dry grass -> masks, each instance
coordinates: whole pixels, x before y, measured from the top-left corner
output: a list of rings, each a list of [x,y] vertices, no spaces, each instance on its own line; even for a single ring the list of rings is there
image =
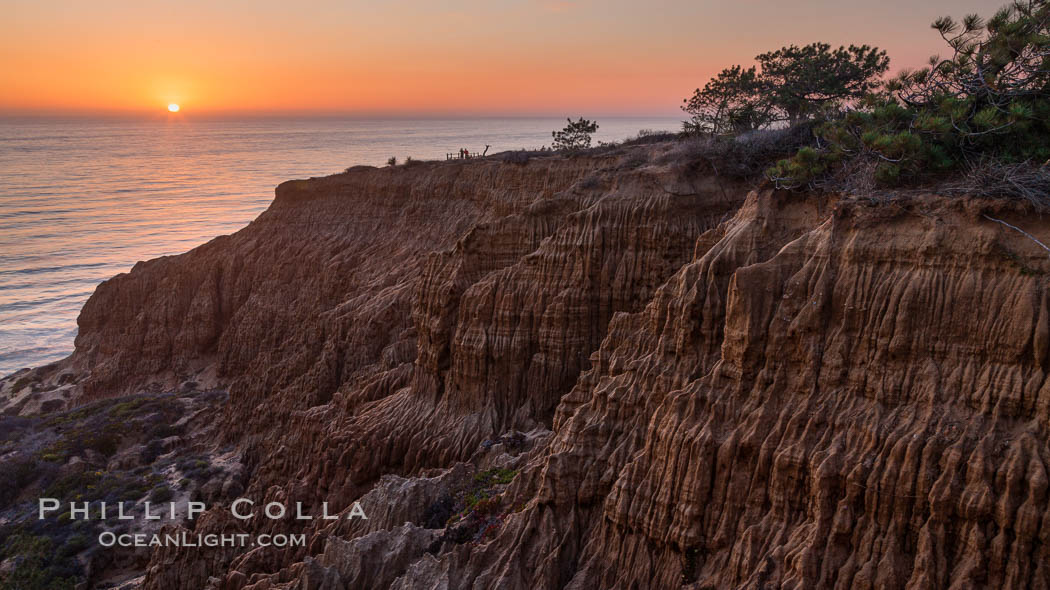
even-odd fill
[[[1050,208],[1050,167],[1045,164],[1040,166],[1029,163],[1006,164],[992,161],[984,161],[971,166],[958,180],[946,182],[939,187],[938,191],[945,195],[1016,199],[1026,201],[1041,209]]]
[[[788,128],[752,132],[735,136],[723,136],[705,135],[685,138],[658,159],[660,164],[669,164],[691,171],[711,171],[718,175],[748,180],[763,179],[765,170],[778,160],[793,155],[798,149],[815,143],[812,125],[804,124]]]

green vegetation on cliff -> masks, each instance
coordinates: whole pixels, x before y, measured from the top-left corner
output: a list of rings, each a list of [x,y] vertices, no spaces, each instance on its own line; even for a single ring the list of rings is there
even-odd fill
[[[985,186],[1007,194],[1041,201],[1050,183],[1044,164],[1050,159],[1050,0],[1020,0],[1000,10],[987,20],[972,14],[959,21],[945,16],[931,25],[951,50],[947,57],[933,57],[925,68],[903,71],[884,84],[877,81],[889,66],[884,52],[865,46],[833,49],[824,44],[785,48],[758,56],[759,69],[737,66],[727,69],[685,103],[684,109],[692,115],[686,131],[721,134],[746,132],[785,123],[812,125],[813,142],[767,169],[766,176],[780,188],[859,188],[892,187],[961,170],[971,179],[975,193]]]

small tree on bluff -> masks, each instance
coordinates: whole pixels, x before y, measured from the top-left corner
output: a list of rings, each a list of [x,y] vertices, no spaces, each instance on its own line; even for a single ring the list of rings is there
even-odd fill
[[[553,141],[552,146],[554,150],[576,150],[589,148],[591,145],[591,134],[595,132],[600,127],[597,123],[580,117],[578,121],[574,121],[567,119],[568,125],[561,130],[552,132]]]
[[[814,43],[803,47],[791,46],[757,56],[763,77],[772,93],[771,99],[787,120],[793,124],[812,117],[825,107],[834,107],[863,98],[880,84],[880,78],[889,68],[889,59],[886,52],[866,45],[843,47],[833,50],[827,43]]]
[[[690,99],[686,99],[682,109],[693,116],[685,125],[686,130],[692,132],[708,132],[718,134],[744,132],[765,127],[776,119],[772,103],[768,100],[763,90],[765,84],[754,67],[745,69],[737,65],[723,71],[702,89],[698,89]]]

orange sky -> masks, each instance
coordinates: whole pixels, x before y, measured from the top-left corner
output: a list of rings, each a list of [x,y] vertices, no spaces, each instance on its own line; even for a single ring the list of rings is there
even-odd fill
[[[697,0],[687,1],[449,0],[441,2],[350,0],[313,1],[225,0],[168,2],[111,0],[0,0],[0,113],[162,111],[169,102],[181,103],[184,113],[221,113],[476,114],[676,115],[682,99],[725,65],[749,62],[758,53],[792,43],[826,41],[834,44],[869,43],[888,49],[894,67],[917,66],[943,46],[928,24],[936,15],[975,12],[988,15],[1003,3],[998,0]]]

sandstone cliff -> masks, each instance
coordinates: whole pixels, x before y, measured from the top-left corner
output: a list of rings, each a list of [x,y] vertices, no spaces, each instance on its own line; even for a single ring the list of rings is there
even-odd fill
[[[1047,492],[1050,342],[1046,250],[999,219],[1050,243],[1050,224],[1015,203],[918,195],[878,201],[749,189],[677,160],[672,146],[657,144],[596,156],[352,169],[343,175],[281,184],[272,207],[246,228],[182,255],[149,261],[101,285],[82,312],[73,365],[82,399],[196,383],[229,388],[221,444],[235,444],[250,475],[244,496],[347,508],[359,500],[371,516],[368,521],[254,523],[256,530],[306,532],[306,548],[215,552],[154,552],[146,588],[766,588],[1040,588],[1050,586],[1050,499]],[[197,530],[221,530],[231,524],[212,513]]]

